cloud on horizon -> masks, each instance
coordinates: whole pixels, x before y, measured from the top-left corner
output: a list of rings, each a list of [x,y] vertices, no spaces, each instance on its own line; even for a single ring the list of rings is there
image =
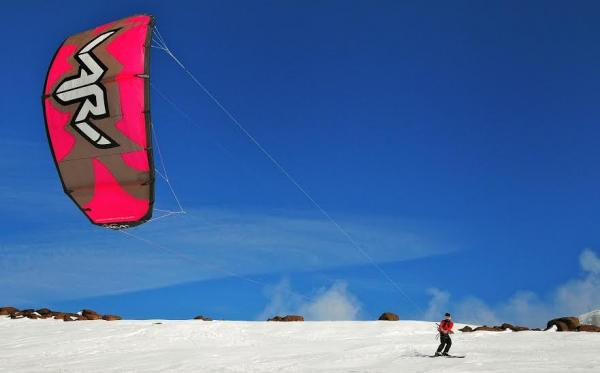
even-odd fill
[[[455,302],[450,302],[451,296],[449,292],[438,289],[431,289],[429,306],[424,315],[424,319],[437,320],[444,311],[452,309],[456,319],[461,322],[477,324],[494,324],[505,322],[534,326],[544,326],[547,320],[561,316],[578,316],[592,310],[600,308],[600,256],[590,249],[584,249],[579,256],[579,262],[582,273],[581,277],[572,279],[543,295],[540,295],[530,291],[518,291],[508,299],[494,304],[489,304],[474,296],[461,299]]]
[[[288,279],[282,279],[279,283],[274,286],[265,288],[265,293],[270,300],[263,310],[257,317],[258,320],[263,320],[278,315],[283,316],[291,314],[304,316],[306,320],[313,321],[324,321],[357,320],[361,312],[362,307],[356,296],[349,292],[345,281],[339,280],[335,281],[331,286],[319,289],[313,297],[306,297],[294,292]]]

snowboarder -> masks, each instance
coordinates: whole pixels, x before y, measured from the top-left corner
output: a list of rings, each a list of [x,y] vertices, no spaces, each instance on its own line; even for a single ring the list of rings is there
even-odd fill
[[[451,347],[452,343],[450,336],[453,332],[452,333],[453,324],[450,313],[445,313],[445,318],[440,323],[438,327],[439,334],[440,338],[440,344],[434,356],[449,356],[448,353]]]

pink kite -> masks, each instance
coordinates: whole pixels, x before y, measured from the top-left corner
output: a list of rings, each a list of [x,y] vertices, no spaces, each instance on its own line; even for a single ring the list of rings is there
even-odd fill
[[[44,87],[43,104],[48,138],[53,157],[65,192],[94,224],[115,229],[125,228],[144,223],[151,218],[154,199],[154,172],[149,104],[149,54],[154,18],[147,15],[137,15],[120,20],[68,37],[58,49],[50,65]]]

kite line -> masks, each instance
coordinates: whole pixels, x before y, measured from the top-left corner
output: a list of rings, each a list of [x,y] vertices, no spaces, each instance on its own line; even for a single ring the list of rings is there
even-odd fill
[[[391,284],[394,289],[414,306],[419,312],[423,313],[423,309],[405,293],[398,284],[363,248],[349,233],[344,227],[337,222],[312,196],[262,144],[240,123],[237,119],[196,77],[173,53],[160,33],[157,26],[154,26],[153,38],[151,46],[164,52],[173,59],[173,60],[210,99],[229,119],[263,154],[306,198],[348,241],[387,281]]]

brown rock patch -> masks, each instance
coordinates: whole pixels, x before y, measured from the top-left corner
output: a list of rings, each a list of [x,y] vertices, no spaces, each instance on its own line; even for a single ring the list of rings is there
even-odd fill
[[[382,313],[378,319],[378,320],[385,321],[396,321],[400,320],[400,318],[397,314],[390,312],[386,312]]]
[[[208,321],[212,321],[212,318],[201,315],[197,315],[199,316],[194,317],[194,320]]]
[[[14,307],[7,306],[5,307],[0,307],[0,315],[5,316],[5,315],[9,315],[15,313],[19,311],[18,309]]]
[[[580,325],[579,319],[576,317],[563,317],[554,319],[548,321],[547,325],[546,330],[550,329],[552,326],[556,326],[558,331],[577,331],[577,329]]]

